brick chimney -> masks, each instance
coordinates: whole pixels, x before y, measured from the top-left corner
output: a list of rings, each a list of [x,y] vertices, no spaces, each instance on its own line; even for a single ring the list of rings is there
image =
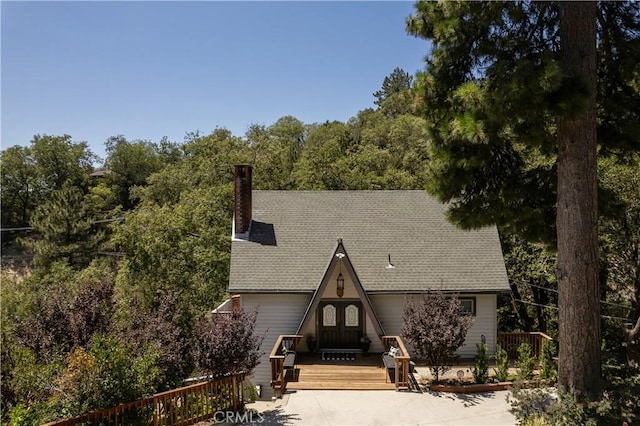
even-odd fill
[[[232,299],[232,310],[233,312],[237,311],[241,309],[241,304],[240,295],[233,295],[231,299]]]
[[[234,172],[234,221],[235,235],[247,233],[252,217],[252,169],[250,165],[236,165]]]

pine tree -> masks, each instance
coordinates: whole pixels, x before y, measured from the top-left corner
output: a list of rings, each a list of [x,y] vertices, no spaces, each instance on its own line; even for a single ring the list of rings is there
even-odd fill
[[[560,293],[560,386],[574,394],[596,394],[599,387],[600,369],[599,296],[597,275],[596,194],[596,134],[603,154],[623,154],[627,149],[638,149],[638,125],[640,110],[637,69],[640,53],[636,40],[640,29],[639,6],[635,3],[467,2],[421,2],[416,3],[416,13],[406,21],[408,30],[413,35],[430,40],[433,47],[425,72],[418,81],[431,137],[431,174],[427,189],[442,201],[452,203],[448,213],[451,221],[465,229],[498,223],[502,231],[558,247],[558,277]],[[596,46],[596,19],[599,25],[601,43]],[[596,122],[596,110],[602,119]]]

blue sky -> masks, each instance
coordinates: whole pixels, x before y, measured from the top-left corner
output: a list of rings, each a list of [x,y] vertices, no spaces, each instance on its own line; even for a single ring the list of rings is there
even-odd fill
[[[2,149],[16,144],[28,145],[34,134],[71,135],[75,141],[87,141],[96,154],[104,155],[104,142],[110,136],[123,135],[130,140],[142,139],[157,142],[164,136],[181,143],[186,132],[199,131],[206,134],[218,127],[225,127],[241,137],[251,123],[270,125],[283,115],[292,115],[306,123],[334,120],[346,121],[360,110],[373,106],[373,92],[380,88],[383,80],[398,66],[412,74],[423,68],[428,42],[406,35],[404,19],[412,13],[413,2],[14,2],[2,1],[1,124]]]

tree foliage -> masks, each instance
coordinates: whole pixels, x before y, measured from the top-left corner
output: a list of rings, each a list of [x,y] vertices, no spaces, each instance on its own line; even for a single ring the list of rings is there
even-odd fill
[[[245,136],[251,148],[254,168],[254,176],[256,183],[256,189],[292,189],[294,184],[292,177],[293,168],[304,149],[307,131],[306,126],[293,116],[286,116],[279,119],[270,126],[254,125],[250,127]]]
[[[378,106],[385,116],[393,118],[397,117],[403,114],[410,113],[412,104],[412,92],[413,76],[409,74],[401,68],[396,67],[391,74],[384,79],[381,89],[377,91],[373,94],[376,99],[374,103]]]
[[[35,135],[30,146],[14,146],[2,151],[0,156],[1,170],[0,182],[2,186],[2,227],[24,227],[29,225],[34,210],[42,203],[48,201],[55,192],[69,186],[78,188],[80,192],[86,191],[89,181],[89,174],[92,167],[92,162],[96,157],[88,148],[86,142],[74,142],[69,135],[59,136]]]
[[[432,40],[434,48],[427,64],[427,73],[422,75],[418,83],[422,91],[431,143],[432,164],[427,189],[444,202],[451,202],[449,213],[451,221],[467,229],[495,222],[507,230],[516,230],[528,236],[553,238],[553,229],[548,230],[554,216],[555,185],[552,181],[553,173],[554,138],[547,122],[549,116],[542,106],[546,104],[548,93],[557,89],[560,70],[549,56],[547,41],[543,35],[547,31],[556,32],[555,22],[550,29],[547,18],[558,13],[553,7],[542,3],[443,3],[420,2],[416,4],[416,14],[408,20],[408,30],[414,35]],[[536,25],[535,14],[540,15],[540,26]],[[529,55],[529,51],[541,53]]]
[[[140,141],[130,142],[121,136],[109,138],[105,144],[107,156],[105,166],[109,172],[105,177],[107,184],[116,195],[118,204],[125,210],[133,209],[135,203],[130,193],[134,187],[144,185],[147,179],[151,174],[160,170],[163,165],[158,146],[150,142]]]
[[[2,172],[0,179],[2,190],[2,227],[21,226],[27,226],[30,212],[34,210],[37,200],[34,192],[38,183],[34,161],[30,154],[30,148],[21,146],[14,146],[2,151],[0,155],[0,161]]]
[[[557,328],[557,280],[555,275],[556,263],[555,253],[549,251],[543,244],[529,242],[516,235],[503,233],[501,239],[507,273],[512,294],[502,296],[507,300],[504,315],[500,316],[502,331],[538,331],[554,335]],[[506,313],[512,313],[513,317]]]
[[[426,359],[435,376],[435,381],[438,382],[440,375],[448,370],[455,351],[463,345],[468,331],[472,323],[472,318],[471,314],[463,312],[460,302],[456,294],[447,297],[441,292],[429,292],[416,299],[408,298],[405,303],[401,333],[401,337],[409,343],[420,357]]]
[[[149,388],[146,382],[152,382],[158,371],[153,362],[154,354],[149,354],[145,357],[136,357],[125,343],[119,341],[112,336],[104,335],[96,335],[88,349],[80,347],[73,350],[68,354],[64,371],[58,379],[49,403],[50,407],[59,417],[70,417],[90,411],[112,407],[121,403],[133,401],[145,395]]]
[[[190,375],[194,366],[191,354],[192,345],[191,332],[192,313],[182,311],[176,291],[157,295],[149,307],[137,301],[119,299],[120,303],[128,305],[128,316],[121,315],[115,334],[119,341],[126,343],[134,355],[143,359],[148,359],[151,355],[155,371],[154,375],[147,380],[146,393],[160,392],[180,386],[184,379]]]
[[[97,158],[89,149],[87,142],[73,142],[70,135],[57,136],[45,135],[35,135],[31,143],[30,150],[36,165],[40,188],[46,199],[46,194],[62,189],[65,184],[85,189],[88,182],[88,175],[92,168],[93,161]]]
[[[229,263],[233,164],[253,164],[254,188],[326,190],[425,189],[450,202],[452,220],[466,228],[498,223],[514,297],[503,305],[499,327],[511,330],[544,330],[556,334],[555,221],[558,117],[580,113],[584,107],[582,82],[567,76],[561,64],[559,6],[554,3],[439,3],[418,3],[409,24],[410,32],[437,40],[426,71],[413,76],[396,67],[374,94],[374,107],[364,109],[346,122],[305,123],[288,115],[271,124],[252,125],[242,138],[221,127],[208,134],[187,133],[184,143],[129,141],[118,135],[107,140],[106,177],[89,177],[96,159],[84,142],[74,142],[70,136],[35,136],[29,147],[11,147],[1,152],[2,228],[32,226],[36,229],[22,240],[37,252],[32,276],[14,278],[3,265],[2,297],[2,418],[10,408],[14,417],[42,421],[177,386],[199,366],[219,375],[244,363],[229,355],[241,349],[225,345],[229,337],[218,331],[227,326],[245,333],[239,324],[222,326],[202,317],[226,297]],[[600,192],[601,293],[607,315],[628,319],[639,316],[638,219],[638,158],[627,150],[638,145],[638,4],[619,2],[598,5],[598,121]],[[617,365],[638,359],[637,337],[625,331],[622,319],[603,321],[606,362]],[[3,233],[3,248],[14,234]],[[247,336],[242,345],[256,347]]]
[[[472,372],[475,382],[481,384],[487,382],[489,376],[488,373],[488,366],[487,347],[486,343],[483,341],[476,344],[476,349],[475,364],[472,370]]]
[[[325,123],[310,129],[304,150],[294,168],[293,175],[298,189],[309,190],[332,190],[349,188],[349,171],[344,160],[345,154],[352,144],[351,136],[347,124],[335,121]]]
[[[26,285],[44,286],[36,291],[31,302],[19,318],[12,318],[15,325],[15,334],[21,345],[32,350],[38,361],[50,362],[59,356],[67,353],[75,346],[87,347],[94,334],[107,332],[109,328],[114,308],[112,298],[114,284],[110,276],[88,277],[76,275],[63,264],[53,266],[53,273],[41,278],[34,275]]]
[[[196,325],[194,333],[194,356],[197,366],[200,370],[216,377],[243,372],[250,373],[258,363],[261,353],[260,349],[264,336],[255,333],[255,323],[257,316],[257,311],[247,312],[241,309],[235,309],[230,312],[213,313],[210,318],[203,319]]]
[[[39,205],[35,210],[31,219],[31,224],[39,236],[32,239],[23,240],[25,244],[35,251],[34,265],[45,271],[54,261],[65,261],[70,265],[79,269],[86,267],[95,256],[99,246],[106,239],[104,234],[99,227],[94,227],[95,216],[88,210],[83,192],[77,187],[67,184],[52,193],[49,200]]]
[[[627,157],[624,161],[606,160],[600,162],[599,172],[602,185],[601,198],[605,200],[605,208],[599,222],[600,233],[602,294],[605,299],[604,310],[611,319],[603,324],[603,338],[606,344],[605,353],[608,362],[614,365],[625,363],[636,364],[640,362],[640,190],[640,157],[636,154]],[[631,327],[627,328],[623,322],[631,323]],[[621,340],[625,341],[624,345],[616,344]]]
[[[407,29],[413,35],[431,40],[434,46],[427,62],[427,73],[420,75],[417,83],[421,92],[430,135],[433,159],[428,190],[446,203],[451,201],[450,216],[455,223],[468,228],[496,222],[506,231],[516,233],[536,241],[555,242],[555,218],[556,182],[556,117],[578,111],[584,106],[585,87],[561,71],[559,4],[538,2],[456,3],[417,2],[415,14],[407,20]],[[621,152],[638,149],[638,133],[634,123],[638,123],[638,76],[636,66],[640,53],[636,41],[640,27],[637,3],[600,3],[599,20],[607,22],[606,28],[601,25],[599,34],[610,42],[598,44],[598,111],[611,110],[609,102],[616,102],[617,118],[607,112],[607,120],[598,122],[598,140],[602,152]],[[609,63],[603,58],[614,58]],[[624,58],[617,52],[626,52]],[[610,31],[615,37],[606,36]]]
[[[625,125],[605,112],[605,121],[596,120],[596,112],[608,108],[608,102],[617,97],[618,114],[637,123],[639,97],[636,65],[625,67],[629,59],[637,65],[640,53],[636,42],[640,27],[638,4],[622,2],[616,6],[590,4],[522,2],[510,3],[453,3],[417,2],[415,14],[406,21],[409,33],[432,41],[433,49],[427,63],[427,70],[420,78],[428,126],[432,142],[432,164],[428,190],[443,201],[450,202],[449,218],[464,229],[496,223],[506,232],[558,247],[560,361],[560,385],[575,394],[594,394],[598,392],[600,373],[600,332],[596,216],[596,133],[603,154],[638,148],[637,127]],[[600,58],[610,58],[620,69],[614,80],[615,71]],[[599,39],[608,41],[596,44],[596,17],[600,18]],[[619,57],[618,50],[629,54],[624,60]]]
[[[131,213],[123,223],[118,225],[111,243],[127,256],[120,266],[118,280],[123,297],[139,300],[148,306],[158,294],[174,291],[180,296],[178,302],[181,309],[196,315],[211,308],[222,299],[227,286],[229,266],[231,210],[232,197],[230,184],[210,189],[198,188],[183,194],[181,201],[174,205],[160,205],[153,203],[146,203]]]

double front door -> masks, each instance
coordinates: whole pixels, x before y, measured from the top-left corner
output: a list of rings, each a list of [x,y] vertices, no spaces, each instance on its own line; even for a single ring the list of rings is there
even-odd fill
[[[319,319],[320,337],[319,344],[321,348],[354,349],[360,347],[360,339],[363,334],[363,323],[364,317],[361,301],[341,301],[322,301],[319,305],[317,314]]]

